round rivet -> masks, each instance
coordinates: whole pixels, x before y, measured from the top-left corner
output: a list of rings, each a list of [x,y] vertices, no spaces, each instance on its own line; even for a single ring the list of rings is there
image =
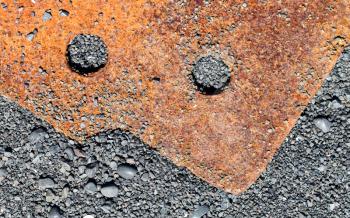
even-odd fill
[[[215,94],[222,91],[229,82],[231,74],[230,69],[222,60],[209,55],[205,57],[200,58],[195,64],[192,73],[194,81],[200,91],[205,94]]]
[[[106,45],[101,38],[95,35],[83,34],[79,34],[70,42],[67,48],[67,56],[69,64],[73,70],[81,74],[87,74],[92,72],[96,72],[99,69],[103,67],[107,64],[108,56],[108,51]]]

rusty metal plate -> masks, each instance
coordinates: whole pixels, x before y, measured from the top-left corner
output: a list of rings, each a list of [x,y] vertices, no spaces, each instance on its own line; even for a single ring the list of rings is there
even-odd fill
[[[292,0],[280,1],[276,0],[234,1],[226,0],[204,1],[128,0],[124,1],[112,0],[60,0],[1,0],[0,17],[0,94],[8,97],[47,121],[64,134],[81,142],[86,138],[104,130],[119,128],[131,131],[178,165],[185,166],[211,184],[237,194],[247,189],[263,171],[309,101],[314,95],[331,69],[342,49],[349,39],[350,6],[347,0]],[[101,36],[108,48],[108,62],[105,67],[94,73],[84,76],[72,71],[67,63],[66,50],[70,41],[81,32]],[[191,79],[193,64],[200,58],[209,55],[221,58],[231,69],[231,80],[225,90],[215,95],[205,95],[198,91]]]

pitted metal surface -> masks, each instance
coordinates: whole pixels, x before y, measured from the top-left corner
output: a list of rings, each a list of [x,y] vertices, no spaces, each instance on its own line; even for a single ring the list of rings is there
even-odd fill
[[[309,101],[313,97],[332,68],[343,47],[349,42],[350,5],[346,0],[336,1],[297,0],[277,1],[177,1],[155,0],[117,1],[92,0],[87,3],[81,0],[65,1],[46,0],[18,1],[2,0],[0,11],[0,92],[49,122],[59,131],[72,138],[80,141],[101,131],[119,128],[131,131],[177,164],[188,168],[198,176],[216,186],[237,194],[247,189],[263,171]],[[87,76],[76,74],[68,65],[66,55],[67,44],[78,34],[92,34],[100,36],[108,47],[108,62],[105,67]],[[215,95],[205,95],[198,91],[191,78],[192,67],[198,59],[210,55],[223,60],[231,70],[231,79],[224,91]]]

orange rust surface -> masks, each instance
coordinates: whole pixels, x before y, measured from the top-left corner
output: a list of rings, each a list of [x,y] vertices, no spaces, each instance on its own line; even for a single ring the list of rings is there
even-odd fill
[[[291,0],[281,1],[273,0],[247,1],[217,0],[213,1],[121,0],[39,0],[0,0],[7,5],[7,10],[0,8],[0,94],[8,97],[46,120],[65,135],[80,141],[101,131],[117,128],[129,130],[176,163],[186,167],[211,184],[237,194],[247,189],[263,171],[309,101],[314,95],[333,66],[344,45],[348,43],[350,35],[350,3],[346,0]],[[71,71],[67,63],[65,55],[67,45],[79,32],[99,35],[106,42],[109,52],[109,61],[106,67],[86,78]],[[190,79],[192,64],[201,57],[209,54],[221,57],[232,70],[231,82],[225,91],[217,95],[206,96],[198,92]],[[44,23],[42,16],[48,9],[53,18]],[[69,17],[59,16],[59,9],[69,10]],[[37,33],[31,42],[26,35],[35,29]]]

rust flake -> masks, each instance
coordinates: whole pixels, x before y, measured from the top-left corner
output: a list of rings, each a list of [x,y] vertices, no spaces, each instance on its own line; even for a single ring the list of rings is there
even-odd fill
[[[86,138],[104,130],[119,128],[131,131],[177,164],[188,168],[198,176],[216,186],[237,194],[247,189],[263,171],[307,104],[322,84],[323,79],[328,75],[343,47],[349,42],[349,32],[350,7],[346,0],[336,1],[327,0],[247,1],[182,1],[148,0],[116,1],[91,0],[88,4],[84,0],[64,1],[47,0],[25,1],[2,0],[7,9],[0,8],[0,93],[8,97],[47,121],[64,134],[81,142]],[[109,61],[106,67],[87,77],[72,72],[65,57],[66,47],[72,38],[79,33],[97,34],[106,42],[109,52]],[[225,91],[217,95],[206,96],[197,91],[190,78],[193,63],[201,57],[209,54],[222,58],[232,71],[231,82]],[[51,19],[43,21],[42,15],[49,10],[52,15]],[[69,11],[69,16],[60,16],[60,10]]]

